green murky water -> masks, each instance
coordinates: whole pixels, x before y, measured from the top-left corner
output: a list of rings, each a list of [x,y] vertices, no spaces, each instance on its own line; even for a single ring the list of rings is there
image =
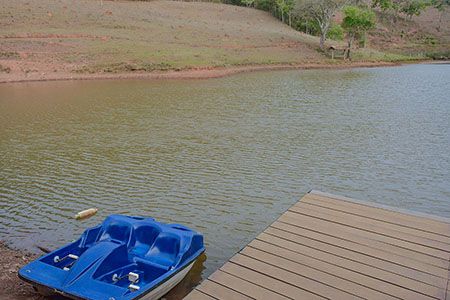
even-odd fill
[[[72,241],[85,229],[99,223],[110,214],[115,213],[155,217],[159,221],[185,224],[205,234],[206,254],[187,278],[167,299],[175,299],[210,274],[312,188],[384,204],[450,217],[450,65],[412,65],[400,67],[327,71],[320,70],[256,73],[211,80],[191,81],[92,81],[1,84],[0,92],[0,235],[15,246],[39,253],[37,245],[53,249]],[[90,207],[99,208],[99,214],[80,222],[73,219],[74,213]]]

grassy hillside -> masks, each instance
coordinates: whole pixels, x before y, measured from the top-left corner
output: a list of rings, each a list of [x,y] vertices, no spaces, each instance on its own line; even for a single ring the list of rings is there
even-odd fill
[[[99,0],[0,0],[0,63],[16,71],[30,72],[77,71],[91,72],[98,71],[110,72],[140,69],[148,71],[171,68],[180,68],[188,66],[217,66],[299,62],[322,58],[314,48],[317,38],[301,34],[281,23],[267,13],[253,9],[229,5],[209,3],[191,3],[168,1],[140,2],[117,2],[105,1],[102,7]]]
[[[327,57],[317,51],[318,38],[301,33],[282,23],[268,13],[255,9],[215,3],[160,1],[143,2],[139,1],[103,1],[103,6],[99,0],[0,0],[0,77],[22,74],[28,76],[65,73],[77,74],[102,73],[141,72],[194,69],[198,70],[228,66],[279,64],[331,63]],[[353,51],[354,60],[403,60],[409,57],[401,55],[406,47],[416,47],[411,42],[393,45],[383,40],[391,41],[402,34],[399,30],[390,33],[391,27],[381,24],[371,40],[375,48]],[[388,54],[393,46],[395,54]],[[340,45],[345,43],[328,41]]]
[[[405,18],[399,18],[398,22],[393,22],[392,17],[388,14],[380,12],[377,13],[377,29],[371,34],[370,41],[371,45],[383,51],[387,51],[393,53],[400,53],[407,56],[424,55],[431,53],[443,53],[450,54],[450,16],[445,16],[439,24],[439,13],[437,9],[429,7],[424,13],[411,19]]]

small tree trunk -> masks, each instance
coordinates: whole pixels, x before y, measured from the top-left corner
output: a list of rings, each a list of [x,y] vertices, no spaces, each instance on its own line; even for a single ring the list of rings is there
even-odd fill
[[[324,27],[326,28],[321,29],[322,32],[320,40],[320,49],[324,50],[325,46],[325,42],[327,33],[328,32],[329,24]]]
[[[329,18],[329,19],[326,20],[325,23],[321,23],[318,19],[319,23],[319,25],[321,30],[320,47],[321,50],[324,50],[325,46],[325,43],[326,37],[329,27],[331,20],[331,14]]]
[[[326,34],[327,33],[323,32],[320,39],[320,49],[324,50],[325,44]]]
[[[445,14],[445,10],[442,10],[439,15],[439,20],[438,27],[436,28],[438,32],[440,32],[442,20]]]
[[[399,10],[398,8],[394,10],[394,17],[393,19],[394,23],[397,23],[399,15]]]
[[[352,59],[351,58],[350,54],[353,42],[353,37],[351,37],[348,41],[348,46],[346,58],[348,59]]]

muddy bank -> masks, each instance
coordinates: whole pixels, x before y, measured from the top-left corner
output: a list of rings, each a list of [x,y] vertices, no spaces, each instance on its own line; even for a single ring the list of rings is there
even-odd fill
[[[38,258],[38,256],[9,248],[5,242],[0,240],[0,300],[30,300],[45,299],[45,298],[36,293],[31,286],[18,278],[18,272],[21,267]]]
[[[402,64],[401,62],[369,61],[359,61],[355,62],[348,62],[326,63],[317,62],[313,63],[291,64],[282,64],[232,67],[225,68],[203,67],[187,69],[178,71],[174,70],[163,72],[137,73],[104,73],[84,74],[64,72],[44,73],[35,72],[33,73],[0,73],[0,83],[24,82],[41,81],[74,80],[111,79],[204,79],[224,77],[242,73],[261,71],[282,70],[313,69],[339,69],[369,67],[375,67],[394,66]]]

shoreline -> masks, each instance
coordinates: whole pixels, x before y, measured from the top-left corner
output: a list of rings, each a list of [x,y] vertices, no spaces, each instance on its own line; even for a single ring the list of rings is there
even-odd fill
[[[39,257],[39,255],[31,254],[24,250],[17,250],[10,247],[5,240],[0,240],[0,299],[7,300],[32,300],[45,299],[34,291],[31,285],[19,279],[18,274],[19,269]]]
[[[162,79],[209,79],[226,77],[238,74],[244,73],[266,71],[303,70],[314,69],[332,69],[336,70],[341,69],[364,68],[383,67],[398,66],[406,64],[421,63],[429,63],[430,60],[416,60],[412,61],[400,61],[396,62],[376,61],[370,61],[340,62],[332,64],[329,63],[317,62],[294,64],[281,64],[241,66],[218,68],[208,66],[196,67],[178,71],[172,70],[161,72],[139,73],[104,73],[82,74],[66,72],[46,73],[14,73],[4,74],[0,73],[0,84],[8,83],[31,82],[54,81],[85,80],[100,80],[123,79],[149,80]]]

